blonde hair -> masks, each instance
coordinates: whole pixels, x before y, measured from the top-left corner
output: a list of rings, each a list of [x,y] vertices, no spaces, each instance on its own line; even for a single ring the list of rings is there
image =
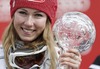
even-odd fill
[[[9,49],[10,47],[15,45],[14,44],[15,41],[18,37],[19,36],[14,34],[16,34],[13,23],[13,18],[10,24],[9,24],[5,31],[3,35],[3,42],[4,54],[6,63],[8,67],[8,69],[12,69],[12,68],[9,63],[8,57],[9,53],[8,55]],[[51,61],[49,62],[51,62],[50,69],[56,69],[56,53],[54,47],[56,45],[54,41],[52,32],[51,28],[51,24],[48,18],[47,21],[46,26],[43,33],[43,39],[45,43],[46,41],[46,45],[47,45],[50,56]],[[34,41],[34,43],[35,43],[35,42]],[[38,43],[39,43],[39,42],[38,41]],[[34,44],[33,43],[33,45],[34,45]]]

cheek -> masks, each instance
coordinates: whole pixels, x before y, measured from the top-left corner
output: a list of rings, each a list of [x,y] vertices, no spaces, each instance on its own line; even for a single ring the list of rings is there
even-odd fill
[[[37,27],[43,29],[45,28],[46,24],[46,19],[42,19],[39,21],[38,19],[38,22],[36,24]]]
[[[17,14],[15,14],[14,19],[14,24],[17,25],[23,23],[25,19]]]
[[[20,17],[17,15],[14,17],[14,21],[13,24],[14,22],[14,27],[16,31],[16,32],[20,32],[20,29],[22,28],[20,28],[24,20]]]

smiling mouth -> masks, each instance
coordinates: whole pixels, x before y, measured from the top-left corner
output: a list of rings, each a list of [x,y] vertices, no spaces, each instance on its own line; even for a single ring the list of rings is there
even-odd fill
[[[24,28],[20,28],[26,33],[29,34],[35,32],[33,31],[37,31],[36,30]]]

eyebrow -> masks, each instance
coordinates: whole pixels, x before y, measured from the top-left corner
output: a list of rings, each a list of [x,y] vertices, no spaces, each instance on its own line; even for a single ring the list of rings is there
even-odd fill
[[[27,12],[27,10],[23,8],[21,9],[19,9]]]
[[[37,10],[36,9],[34,13],[39,13],[37,12],[44,13],[41,11]],[[26,9],[23,8],[19,10],[24,10],[22,11],[28,12]]]

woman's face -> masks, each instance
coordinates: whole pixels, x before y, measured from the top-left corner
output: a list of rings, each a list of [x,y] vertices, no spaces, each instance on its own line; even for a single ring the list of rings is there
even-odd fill
[[[25,41],[29,41],[28,42],[36,39],[43,31],[46,25],[47,15],[45,13],[38,10],[26,8],[21,8],[17,10],[14,15],[14,27],[19,36],[21,40]]]

